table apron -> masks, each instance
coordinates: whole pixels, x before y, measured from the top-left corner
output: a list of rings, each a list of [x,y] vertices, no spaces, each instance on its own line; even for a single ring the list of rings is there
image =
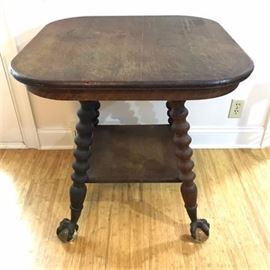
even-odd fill
[[[213,98],[228,94],[234,90],[238,86],[238,82],[234,84],[232,84],[215,87],[201,88],[194,89],[194,88],[179,89],[169,88],[157,88],[153,89],[149,88],[139,89],[134,89],[126,88],[128,89],[111,88],[105,89],[103,88],[99,89],[95,88],[91,89],[87,88],[58,88],[52,87],[32,86],[27,86],[28,91],[38,96],[50,99],[61,100],[82,100],[80,101],[89,100],[169,100],[173,101],[182,100],[193,100],[206,99]]]

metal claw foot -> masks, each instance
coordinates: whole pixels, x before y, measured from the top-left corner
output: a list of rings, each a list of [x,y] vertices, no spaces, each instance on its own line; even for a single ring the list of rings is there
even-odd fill
[[[203,242],[207,240],[209,236],[209,234],[210,224],[206,221],[208,220],[202,219],[197,219],[197,220],[191,223],[190,225],[190,229],[191,235],[193,239],[199,242]]]
[[[64,219],[60,222],[60,226],[58,227],[56,232],[58,237],[61,241],[65,243],[75,239],[76,235],[76,233],[78,230],[79,226],[76,224],[75,224],[68,219]]]

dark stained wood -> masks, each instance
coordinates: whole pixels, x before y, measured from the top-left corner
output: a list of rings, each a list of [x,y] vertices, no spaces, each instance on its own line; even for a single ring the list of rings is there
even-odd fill
[[[90,160],[90,169],[88,173],[89,182],[180,182],[178,175],[174,150],[174,145],[172,139],[173,134],[169,125],[152,125],[110,126],[104,125],[96,127],[94,134]]]
[[[100,106],[100,102],[98,101],[96,101],[95,106],[96,115],[94,121],[94,126],[97,126],[99,123],[99,119],[98,118],[100,114],[99,111]]]
[[[164,95],[169,95],[171,100],[209,98],[225,94],[231,91],[253,71],[253,62],[218,23],[203,18],[180,16],[124,16],[122,17],[84,17],[65,19],[48,24],[41,31],[12,61],[12,74],[20,81],[26,84],[29,90],[38,95],[49,98],[59,99],[96,100],[109,99],[117,93],[117,99],[144,99],[149,93],[143,94],[144,91],[152,91],[151,99],[164,99]],[[201,89],[202,94],[197,93]]]
[[[226,85],[226,86],[192,89],[183,89],[182,88],[180,92],[179,89],[167,88],[149,88],[131,89],[133,88],[125,89],[121,88],[113,89],[109,88],[103,89],[94,89],[82,88],[75,90],[71,88],[56,88],[32,86],[28,86],[27,89],[34,94],[46,98],[50,99],[63,100],[97,100],[168,100],[166,99],[175,100],[192,100],[205,99],[217,97],[227,94],[234,90],[239,84],[233,84],[231,85]]]
[[[166,106],[168,110],[167,109],[168,122],[171,127],[173,120],[170,115],[171,108],[170,103],[168,100],[166,103]]]
[[[74,154],[75,160],[72,167],[73,167],[74,172],[71,177],[73,182],[70,188],[70,202],[71,218],[69,219],[66,218],[61,221],[59,226],[57,229],[57,234],[60,239],[64,242],[70,241],[74,237],[74,233],[78,230],[77,222],[80,216],[87,190],[86,183],[88,179],[87,172],[90,166],[88,161],[91,154],[91,148],[94,126],[96,122],[98,116],[97,109],[98,102],[94,101],[85,101],[81,103],[81,107],[78,112],[79,121],[77,125],[76,124],[77,135],[75,139],[76,149],[74,150]]]
[[[253,62],[219,24],[213,21],[201,18],[182,16],[130,16],[126,17],[87,17],[73,18],[57,21],[45,26],[37,36],[14,58],[11,64],[13,76],[26,85],[28,90],[41,97],[63,100],[80,100],[81,108],[78,113],[79,121],[76,127],[78,134],[75,140],[77,148],[74,152],[75,160],[73,166],[74,172],[72,176],[73,183],[70,190],[71,210],[71,219],[64,219],[56,231],[61,241],[70,241],[78,229],[78,221],[86,194],[86,182],[182,182],[181,191],[191,223],[191,235],[198,240],[197,230],[199,229],[209,236],[209,223],[204,219],[197,219],[197,189],[194,182],[195,176],[193,172],[192,150],[189,146],[191,139],[188,134],[189,125],[186,119],[188,112],[184,105],[185,100],[212,98],[227,94],[235,89],[239,83],[248,77],[253,69]],[[168,100],[169,126],[98,126],[99,100]],[[93,127],[97,125],[92,147]],[[174,148],[173,141],[176,147],[176,160],[173,154]],[[172,141],[172,129],[175,133]],[[91,150],[93,154],[90,158]]]
[[[193,171],[194,163],[191,159],[193,152],[189,145],[191,142],[191,138],[188,133],[190,126],[186,119],[188,115],[188,111],[185,107],[185,101],[176,101],[174,102],[169,102],[170,111],[169,113],[172,120],[172,129],[174,132],[173,141],[176,147],[175,153],[177,160],[177,167],[179,174],[179,178],[182,182],[181,188],[181,192],[185,205],[186,209],[191,221],[191,229],[190,229],[192,237],[197,240],[201,240],[200,237],[199,231],[201,231],[205,234],[206,238],[209,236],[209,230],[210,224],[204,219],[197,219],[197,187],[194,181],[196,176]]]
[[[194,163],[191,159],[193,152],[189,145],[191,142],[191,138],[188,134],[188,130],[190,129],[190,126],[186,119],[188,112],[184,105],[185,101],[174,102],[169,102],[171,108],[170,112],[170,116],[172,120],[172,129],[174,132],[173,141],[176,147],[175,152],[177,160],[177,166],[179,173],[179,179],[182,179],[183,183],[181,187],[181,191],[187,208],[196,208],[197,193],[197,189],[194,181],[195,177],[195,173],[193,171]]]

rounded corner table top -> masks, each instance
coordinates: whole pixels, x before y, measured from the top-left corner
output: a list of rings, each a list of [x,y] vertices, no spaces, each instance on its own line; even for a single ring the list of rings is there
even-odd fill
[[[236,88],[238,84],[249,76],[254,68],[252,60],[248,56],[218,23],[211,20],[196,17],[180,16],[108,16],[104,17],[81,17],[65,19],[53,22],[45,26],[11,62],[11,72],[16,79],[25,84],[30,91],[40,96],[56,99],[156,99],[196,99],[213,97],[225,94]]]

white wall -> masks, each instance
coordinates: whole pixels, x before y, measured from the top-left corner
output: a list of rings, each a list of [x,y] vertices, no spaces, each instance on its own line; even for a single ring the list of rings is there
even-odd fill
[[[122,0],[108,1],[101,0],[89,1],[73,1],[34,0],[28,1],[10,0],[5,3],[5,10],[8,24],[12,33],[20,50],[45,24],[57,19],[74,16],[91,15],[146,15],[163,14],[199,16],[213,19],[219,22],[232,36],[249,55],[255,63],[255,70],[249,79],[241,84],[236,91],[224,97],[201,101],[192,101],[187,104],[190,111],[189,120],[192,126],[193,146],[202,147],[242,147],[246,146],[255,147],[260,146],[266,124],[267,113],[270,103],[270,30],[269,7],[266,0],[258,0],[216,1],[209,0],[199,1],[191,0],[187,1],[175,0],[160,1],[148,0],[126,1]],[[72,145],[72,127],[75,120],[75,111],[78,105],[74,102],[63,102],[48,100],[31,95],[31,101],[42,147],[67,147]],[[104,124],[115,123],[125,124],[148,123],[167,123],[167,118],[164,102],[102,102],[100,122]],[[245,106],[241,119],[228,119],[228,115],[231,99],[245,99]]]
[[[12,98],[10,93],[9,86],[2,61],[1,54],[0,56],[0,86],[1,84],[0,91],[0,144],[0,148],[4,147],[13,148],[19,147],[23,147],[23,141],[20,128],[17,117]]]

